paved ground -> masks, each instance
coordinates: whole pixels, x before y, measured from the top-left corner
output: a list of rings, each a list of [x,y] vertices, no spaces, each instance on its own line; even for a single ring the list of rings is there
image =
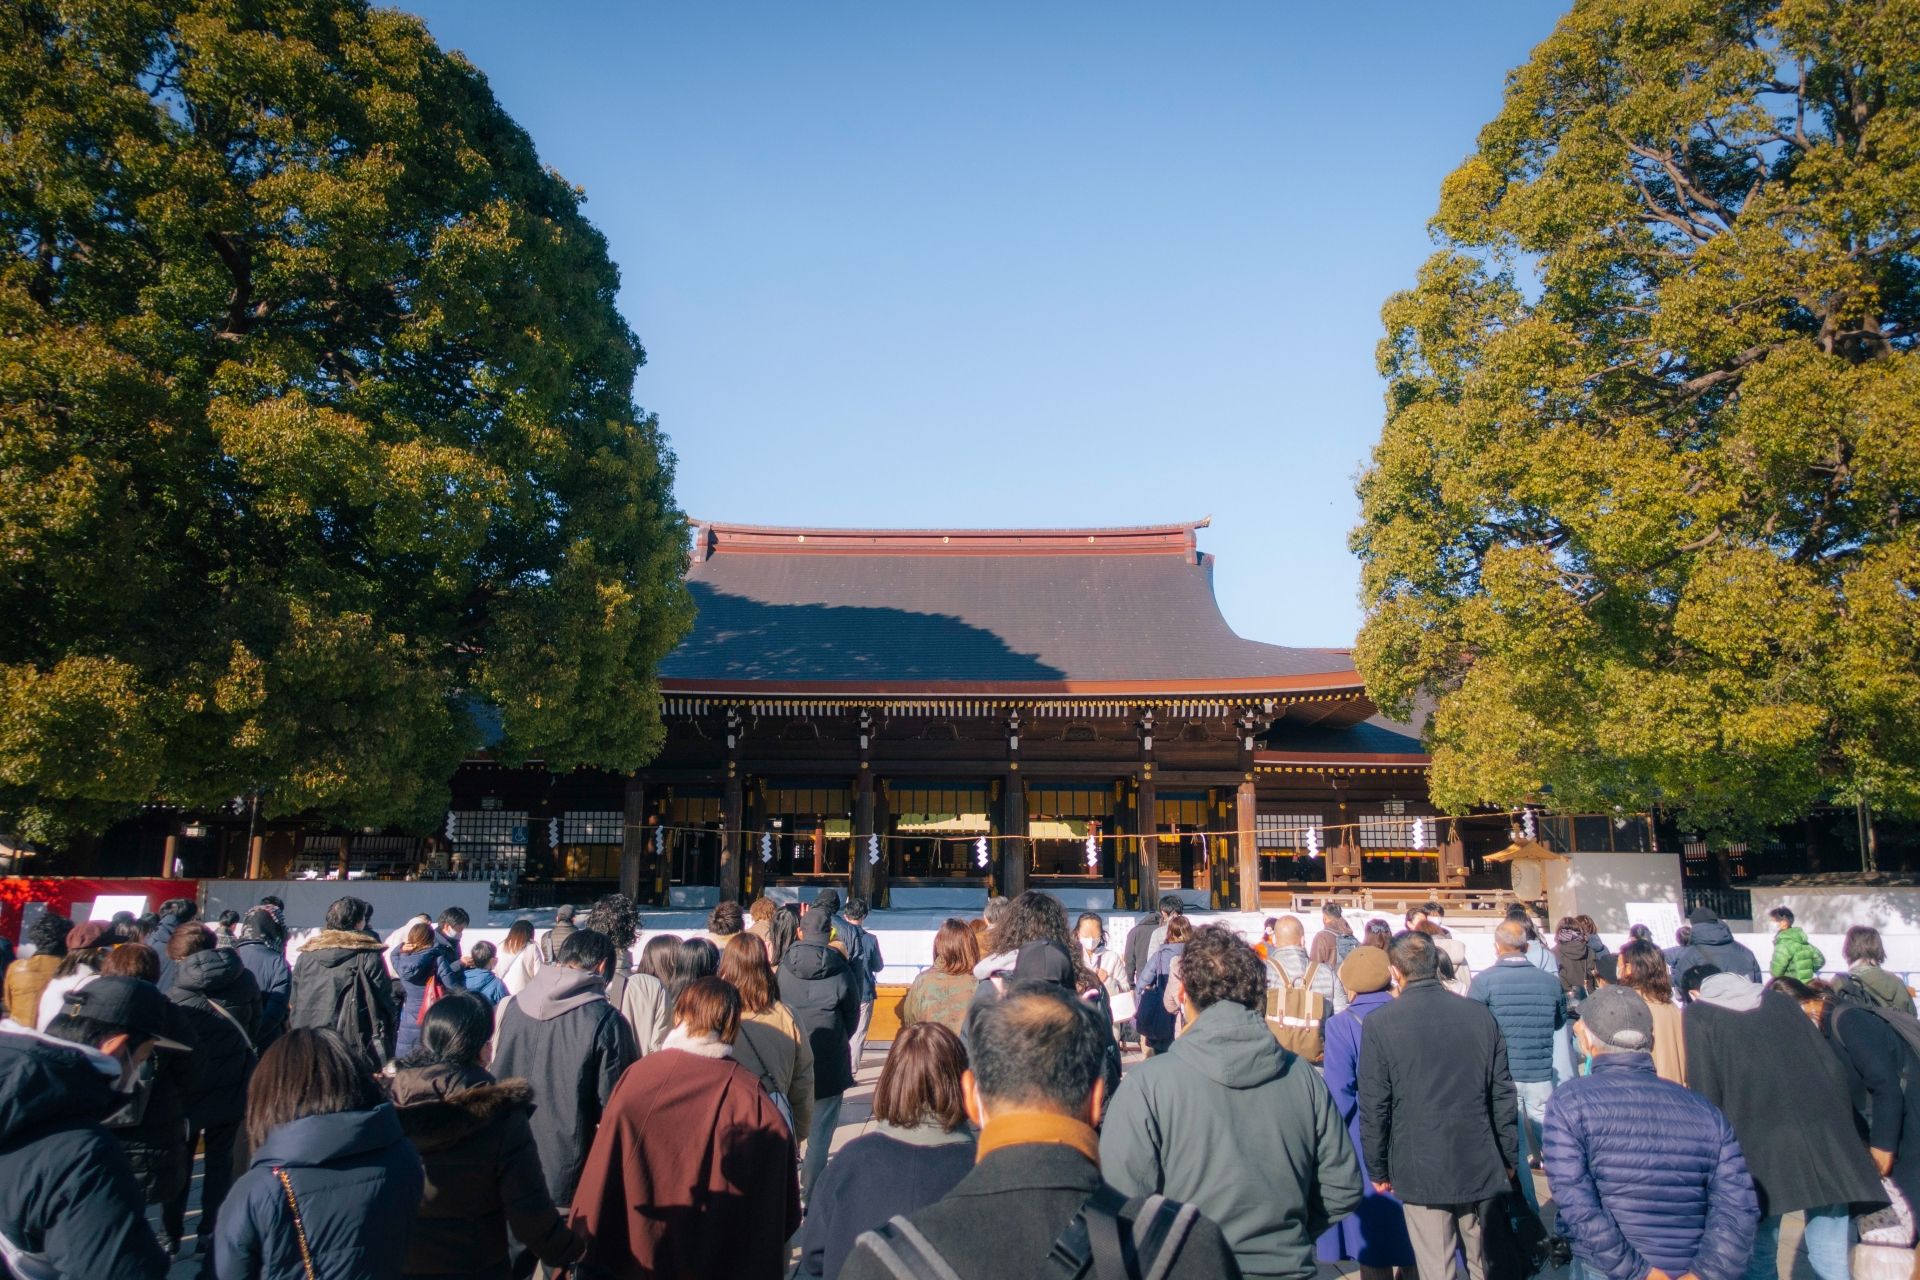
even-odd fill
[[[835,1151],[875,1128],[871,1113],[871,1098],[882,1060],[879,1046],[870,1046],[855,1088],[847,1096],[840,1125],[832,1145]],[[1815,1280],[1804,1253],[1800,1250],[1801,1216],[1796,1214],[1788,1216],[1782,1230],[1780,1277],[1784,1280]],[[187,1244],[171,1271],[169,1280],[194,1280],[201,1261],[195,1237],[198,1221],[199,1164],[196,1160],[193,1197],[186,1222]],[[1358,1276],[1358,1267],[1352,1264],[1323,1264],[1319,1269],[1319,1280]],[[1552,1205],[1544,1177],[1536,1179],[1536,1187],[1551,1222]],[[1552,1268],[1542,1273],[1541,1280],[1566,1280],[1569,1272]],[[157,1225],[157,1212],[149,1215]]]

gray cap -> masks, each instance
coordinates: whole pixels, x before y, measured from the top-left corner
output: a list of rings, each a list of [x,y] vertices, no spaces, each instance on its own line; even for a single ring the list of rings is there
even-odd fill
[[[1580,1003],[1578,1017],[1593,1038],[1615,1049],[1626,1051],[1650,1052],[1653,1045],[1653,1025],[1650,1009],[1642,996],[1631,988],[1620,986],[1604,986]]]

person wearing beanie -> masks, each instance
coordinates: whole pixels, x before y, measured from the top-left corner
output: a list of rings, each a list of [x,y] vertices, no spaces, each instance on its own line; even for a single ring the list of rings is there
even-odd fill
[[[1529,930],[1523,923],[1509,919],[1494,929],[1496,964],[1474,976],[1467,994],[1490,1009],[1507,1045],[1508,1059],[1519,1100],[1523,1156],[1537,1169],[1541,1158],[1541,1130],[1547,1101],[1554,1088],[1554,1042],[1570,1019],[1566,992],[1555,974],[1539,968],[1528,958]],[[1537,1212],[1532,1178],[1521,1178],[1521,1188]]]
[[[560,948],[575,929],[576,908],[572,905],[562,904],[556,908],[554,927],[543,936],[539,945],[539,957],[543,964],[554,964]]]
[[[1820,1031],[1789,996],[1753,985],[1744,974],[1718,972],[1700,982],[1682,1020],[1687,1066],[1687,1087],[1715,1105],[1732,1125],[1756,1187],[1761,1215],[1748,1276],[1774,1276],[1782,1215],[1805,1210],[1804,1240],[1810,1269],[1821,1280],[1843,1280],[1848,1276],[1851,1215],[1888,1202],[1876,1170],[1857,1131],[1846,1070]]]
[[[1697,907],[1689,915],[1690,941],[1678,951],[1671,965],[1674,985],[1677,990],[1688,990],[1687,972],[1695,967],[1711,965],[1723,973],[1737,975],[1756,985],[1763,981],[1761,966],[1752,950],[1734,940],[1730,929],[1713,911]]]
[[[1358,1082],[1364,1024],[1369,1015],[1392,1002],[1389,952],[1375,947],[1355,947],[1338,968],[1337,978],[1347,996],[1344,1008],[1327,1021],[1325,1031],[1324,1079],[1356,1154],[1361,1151]],[[1327,1229],[1317,1241],[1317,1259],[1323,1263],[1357,1262],[1363,1280],[1392,1280],[1396,1268],[1411,1268],[1415,1261],[1400,1201],[1390,1192],[1379,1191],[1362,1155],[1360,1173],[1363,1194],[1356,1212]]]
[[[72,926],[65,935],[65,952],[41,996],[35,1027],[44,1032],[55,1017],[59,1016],[67,997],[73,992],[93,981],[99,974],[102,959],[112,945],[111,927],[107,922],[87,921]]]
[[[1753,1183],[1733,1127],[1711,1101],[1659,1077],[1653,1067],[1654,1015],[1640,994],[1625,986],[1605,986],[1582,1003],[1576,1036],[1593,1063],[1592,1074],[1565,1083],[1547,1107],[1544,1141],[1548,1182],[1577,1264],[1589,1275],[1625,1280],[1661,1273],[1710,1280],[1737,1280],[1746,1273],[1760,1211]]]
[[[779,993],[808,1042],[814,1058],[814,1105],[802,1167],[801,1190],[803,1199],[810,1197],[815,1182],[824,1168],[846,1091],[854,1084],[849,1046],[859,1018],[860,992],[854,969],[844,953],[830,945],[833,916],[824,905],[815,905],[803,915],[796,941],[783,953],[779,966]]]

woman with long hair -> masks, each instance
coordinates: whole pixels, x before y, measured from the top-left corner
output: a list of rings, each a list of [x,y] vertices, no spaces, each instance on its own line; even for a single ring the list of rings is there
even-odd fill
[[[391,1091],[402,1129],[420,1156],[426,1179],[426,1195],[406,1239],[404,1274],[409,1278],[462,1276],[465,1280],[511,1280],[509,1233],[549,1268],[562,1268],[577,1260],[585,1246],[553,1206],[529,1124],[533,1093],[524,1079],[497,1080],[485,1069],[494,1027],[491,1006],[471,992],[456,992],[433,1004],[423,1022],[418,1046],[397,1068]]]
[[[1685,1084],[1685,1048],[1681,1011],[1674,998],[1669,967],[1661,949],[1652,942],[1636,938],[1623,945],[1617,959],[1617,972],[1620,984],[1639,992],[1653,1016],[1654,1041],[1652,1055],[1656,1073],[1662,1078],[1677,1084]]]
[[[659,1052],[643,1057],[624,1073],[609,1100],[572,1201],[573,1222],[590,1239],[581,1273],[632,1280],[727,1276],[748,1280],[778,1280],[785,1273],[788,1240],[800,1224],[794,1133],[755,1075],[735,1061],[741,1000],[734,986],[714,976],[690,982],[676,1001],[674,1026]]]
[[[509,996],[517,995],[540,966],[539,949],[535,942],[535,930],[531,920],[519,919],[511,925],[500,945],[498,975]]]
[[[940,925],[933,944],[933,965],[917,974],[899,1007],[899,1017],[903,1026],[932,1021],[941,1024],[956,1035],[962,1034],[967,1013],[980,984],[972,972],[979,959],[975,933],[967,922],[950,917]]]
[[[882,1068],[872,1104],[876,1130],[849,1143],[831,1161],[815,1187],[811,1210],[797,1242],[801,1253],[798,1277],[836,1277],[860,1234],[878,1228],[894,1216],[910,1214],[945,1197],[974,1166],[977,1147],[964,1107],[962,1079],[968,1059],[959,1037],[937,1022],[922,1022],[904,1028],[896,1038]]]
[[[779,1000],[777,976],[766,959],[765,944],[748,932],[731,936],[722,954],[717,976],[734,986],[741,999],[741,1026],[735,1045],[735,1060],[757,1075],[764,1087],[784,1099],[792,1118],[796,1137],[808,1132],[813,1110],[814,1064],[811,1047],[790,1010]]]
[[[639,960],[625,982],[618,1007],[633,1031],[637,1050],[641,1056],[658,1050],[671,1028],[671,1002],[665,991],[672,976],[682,940],[676,935],[661,934],[650,938],[644,946]]]
[[[435,997],[466,987],[457,947],[429,922],[417,921],[409,926],[403,940],[390,954],[391,965],[404,995],[395,1036],[395,1058],[404,1058],[418,1041],[420,1028],[426,1009]]]
[[[985,978],[1014,967],[1026,948],[1037,943],[1051,944],[1065,957],[1072,971],[1072,985],[1078,995],[1104,989],[1099,977],[1084,961],[1063,905],[1051,896],[1032,889],[1011,898],[990,935],[989,953],[975,968],[975,977]],[[982,972],[982,967],[990,965],[988,972]]]
[[[767,942],[770,963],[777,972],[785,955],[798,938],[800,919],[799,911],[792,903],[780,903],[768,927]]]
[[[668,978],[665,983],[667,1001],[670,1008],[677,1008],[679,996],[696,980],[716,975],[719,963],[719,951],[706,937],[690,937],[682,941],[671,958]]]
[[[222,1280],[334,1280],[400,1280],[405,1254],[395,1243],[404,1240],[420,1203],[424,1182],[420,1159],[402,1131],[396,1111],[335,1031],[299,1028],[288,1031],[264,1052],[248,1089],[245,1128],[252,1151],[250,1167],[233,1185],[214,1240],[215,1274]]]
[[[1358,944],[1365,946],[1372,946],[1384,951],[1390,950],[1393,933],[1392,927],[1388,921],[1377,917],[1367,920]]]

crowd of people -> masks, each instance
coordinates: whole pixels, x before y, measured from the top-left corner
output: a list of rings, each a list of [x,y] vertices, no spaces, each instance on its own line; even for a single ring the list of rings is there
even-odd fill
[[[342,897],[293,952],[280,901],[207,924],[187,900],[99,923],[40,917],[0,982],[0,1258],[19,1280],[157,1278],[185,1248],[193,1164],[201,1156],[196,1271],[213,1280],[396,1280],[400,1277],[846,1277],[850,1280],[1016,1276],[1311,1277],[1320,1261],[1356,1265],[1363,1278],[1528,1276],[1554,1254],[1584,1280],[1775,1277],[1782,1216],[1802,1213],[1808,1264],[1822,1280],[1849,1276],[1854,1241],[1910,1248],[1920,1179],[1920,1021],[1874,930],[1850,930],[1838,974],[1781,907],[1768,965],[1700,910],[1666,951],[1640,928],[1614,953],[1583,916],[1548,924],[1517,906],[1493,932],[1494,962],[1475,972],[1437,902],[1356,929],[1330,901],[1313,931],[1293,915],[1268,920],[1257,943],[1166,900],[1111,947],[1105,920],[1033,891],[940,926],[875,1083],[870,1131],[828,1156],[863,1055],[884,960],[863,903],[826,889],[810,903],[720,904],[698,935],[642,937],[634,904],[619,894],[469,946],[465,911],[413,917],[382,937],[364,900]],[[1533,1172],[1543,1173],[1554,1210],[1544,1222]]]

